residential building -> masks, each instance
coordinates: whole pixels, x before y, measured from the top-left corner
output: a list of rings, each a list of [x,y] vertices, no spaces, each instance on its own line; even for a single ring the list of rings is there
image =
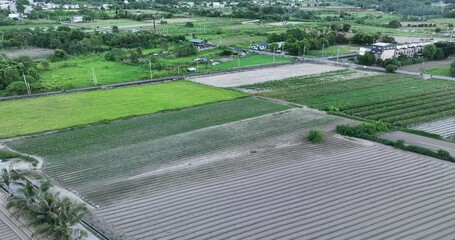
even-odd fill
[[[198,39],[193,39],[189,41],[199,50],[202,50],[211,49],[215,47],[215,45],[211,43],[206,40]]]
[[[260,43],[252,46],[251,49],[255,50],[259,50],[262,51],[267,49],[269,45],[270,44],[263,42],[265,43]]]
[[[371,46],[371,52],[375,54],[377,58],[384,60],[386,59],[393,58],[391,57],[395,56],[396,44],[390,43],[385,43],[379,42],[381,43],[376,43]]]

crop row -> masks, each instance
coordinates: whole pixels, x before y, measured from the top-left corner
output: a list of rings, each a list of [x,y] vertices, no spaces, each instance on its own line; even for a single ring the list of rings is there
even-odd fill
[[[404,105],[406,106],[399,106],[394,109],[385,109],[379,113],[369,114],[356,114],[362,117],[373,119],[381,120],[381,119],[385,120],[390,121],[390,118],[399,118],[403,115],[409,113],[415,113],[428,110],[427,109],[439,108],[438,107],[450,105],[455,102],[455,97],[451,95],[449,99],[442,99],[438,100],[434,99],[434,101],[430,100],[422,102],[418,102],[410,106]]]
[[[324,239],[353,239],[357,238],[372,239],[378,232],[383,236],[393,231],[410,234],[416,227],[423,227],[425,234],[433,232],[433,228],[427,229],[428,226],[435,226],[433,220],[425,224],[414,219],[427,219],[428,215],[446,223],[450,222],[439,218],[448,212],[439,211],[439,207],[446,207],[452,211],[454,203],[448,198],[441,199],[437,196],[453,195],[453,184],[447,185],[447,180],[451,179],[453,169],[435,162],[424,160],[413,155],[380,146],[367,147],[362,146],[340,154],[336,152],[324,151],[312,156],[305,156],[307,149],[297,146],[275,149],[268,154],[253,155],[237,160],[243,163],[265,158],[269,162],[282,161],[294,163],[278,168],[273,168],[266,171],[258,171],[253,169],[252,174],[210,182],[197,183],[191,186],[142,197],[97,210],[97,216],[120,229],[126,236],[141,239],[292,239],[299,239],[299,236],[317,236]],[[408,219],[411,214],[414,218]]]
[[[454,95],[455,89],[446,89],[444,90],[439,90],[430,92],[422,93],[415,95],[401,97],[398,97],[377,102],[370,104],[366,104],[362,103],[357,107],[351,105],[343,108],[343,111],[349,114],[359,113],[364,112],[383,109],[384,108],[392,107],[407,104],[416,103],[420,101],[431,100],[431,99],[448,97]]]
[[[394,123],[395,124],[399,126],[409,126],[417,124],[426,122],[430,122],[434,120],[455,116],[455,110],[453,106],[451,109],[440,111],[442,110],[432,111],[430,112],[420,116],[418,115],[413,118],[401,120]]]
[[[416,94],[399,95],[392,99],[387,99],[379,100],[374,103],[366,103],[360,102],[356,104],[353,104],[344,108],[344,110],[363,111],[364,109],[362,108],[376,107],[380,107],[389,105],[392,102],[402,102],[413,101],[417,99],[423,99],[430,98],[434,96],[439,96],[446,95],[455,91],[455,88],[445,88],[443,89],[439,89],[430,91],[420,92]]]

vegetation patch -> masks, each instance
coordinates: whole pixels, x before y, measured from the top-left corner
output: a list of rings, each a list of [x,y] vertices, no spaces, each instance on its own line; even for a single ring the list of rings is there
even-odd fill
[[[248,95],[234,91],[210,87],[186,81],[176,81],[167,83],[89,92],[59,95],[3,102],[0,103],[0,129],[1,127],[0,138],[4,138],[53,130],[94,123],[126,117],[153,113],[190,107],[198,105],[234,99]]]
[[[6,150],[0,150],[0,160],[5,160],[18,158],[28,162],[32,163],[33,166],[36,166],[38,162],[35,158],[30,157],[23,154],[18,153]]]
[[[307,139],[312,143],[320,143],[324,140],[325,136],[324,132],[320,129],[311,129],[309,132]]]

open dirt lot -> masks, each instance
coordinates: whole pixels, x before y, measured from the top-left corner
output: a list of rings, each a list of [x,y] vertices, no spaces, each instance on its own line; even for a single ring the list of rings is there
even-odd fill
[[[428,40],[444,41],[449,40],[446,38],[431,38],[433,39],[419,37],[417,36],[393,36],[398,43],[403,43],[416,42]]]
[[[20,49],[14,50],[0,51],[0,54],[4,54],[8,56],[10,58],[16,58],[20,56],[27,56],[33,59],[44,59],[51,55],[51,54],[55,51],[51,49],[39,48],[29,48],[25,49]]]
[[[305,22],[295,22],[289,21],[291,22],[286,21],[284,22],[279,22],[267,23],[267,25],[274,26],[280,26],[295,25],[303,24]]]
[[[273,80],[280,80],[293,77],[316,74],[345,69],[341,67],[304,63],[300,64],[289,65],[267,68],[258,69],[249,71],[230,73],[218,75],[188,78],[191,81],[218,87],[236,87],[244,85],[265,82]]]

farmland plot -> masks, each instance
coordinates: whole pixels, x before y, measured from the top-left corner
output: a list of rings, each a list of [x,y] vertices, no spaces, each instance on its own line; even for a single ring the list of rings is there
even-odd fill
[[[308,76],[279,81],[274,81],[244,86],[242,88],[252,91],[258,91],[259,95],[276,98],[307,105],[320,109],[337,109],[347,114],[368,119],[379,120],[403,127],[445,118],[455,116],[455,82],[440,80],[425,80],[418,78],[390,75],[383,75],[349,79],[335,81],[328,79],[324,74],[319,76]]]
[[[453,118],[448,118],[431,122],[420,124],[411,128],[415,129],[432,133],[437,134],[445,138],[455,140],[455,118],[451,117]]]
[[[246,98],[181,110],[117,121],[107,124],[99,125],[51,134],[46,134],[35,137],[14,141],[7,144],[18,150],[38,155],[47,158],[43,170],[61,184],[80,193],[94,202],[101,205],[112,201],[116,201],[136,195],[141,195],[156,188],[140,190],[143,186],[153,185],[160,186],[155,182],[160,172],[165,173],[164,168],[188,164],[189,159],[216,148],[239,141],[247,141],[251,138],[259,137],[261,133],[256,130],[248,134],[243,134],[240,129],[226,127],[226,136],[216,136],[217,131],[201,130],[212,126],[254,117],[266,114],[289,109],[290,107],[258,99]],[[279,134],[280,128],[264,131],[270,134]]]
[[[172,110],[239,98],[248,95],[242,93],[200,85],[187,81],[172,82],[131,87],[59,95],[10,101],[0,102],[0,138],[4,138],[36,133],[95,123],[133,116]]]
[[[43,156],[46,160],[44,171],[64,186],[76,191],[81,195],[100,206],[95,212],[95,217],[129,239],[365,239],[416,238],[441,239],[454,237],[455,217],[455,183],[453,179],[455,165],[362,140],[349,139],[334,135],[334,126],[352,121],[311,110],[295,109],[234,122],[223,119],[233,113],[240,115],[248,113],[255,108],[244,109],[246,98],[229,102],[220,103],[185,110],[112,122],[108,124],[17,140],[7,144],[18,150]],[[309,129],[319,127],[328,135],[322,144],[310,144],[305,138]],[[212,118],[218,119],[214,125],[204,122]],[[232,103],[230,107],[224,108],[218,105]]]
[[[255,169],[250,173],[210,182],[200,182],[178,189],[169,189],[144,197],[98,209],[96,215],[131,239],[317,239],[452,239],[455,235],[455,204],[452,200],[455,195],[455,184],[452,180],[455,169],[453,164],[408,153],[372,143],[361,144],[331,137],[326,143],[319,145],[295,143],[282,146],[280,138],[268,143],[272,146],[256,153],[237,156],[232,160],[225,156],[226,160],[238,165],[254,162],[258,166],[269,163],[277,163],[273,169]],[[207,169],[206,175],[211,173],[214,169]]]

